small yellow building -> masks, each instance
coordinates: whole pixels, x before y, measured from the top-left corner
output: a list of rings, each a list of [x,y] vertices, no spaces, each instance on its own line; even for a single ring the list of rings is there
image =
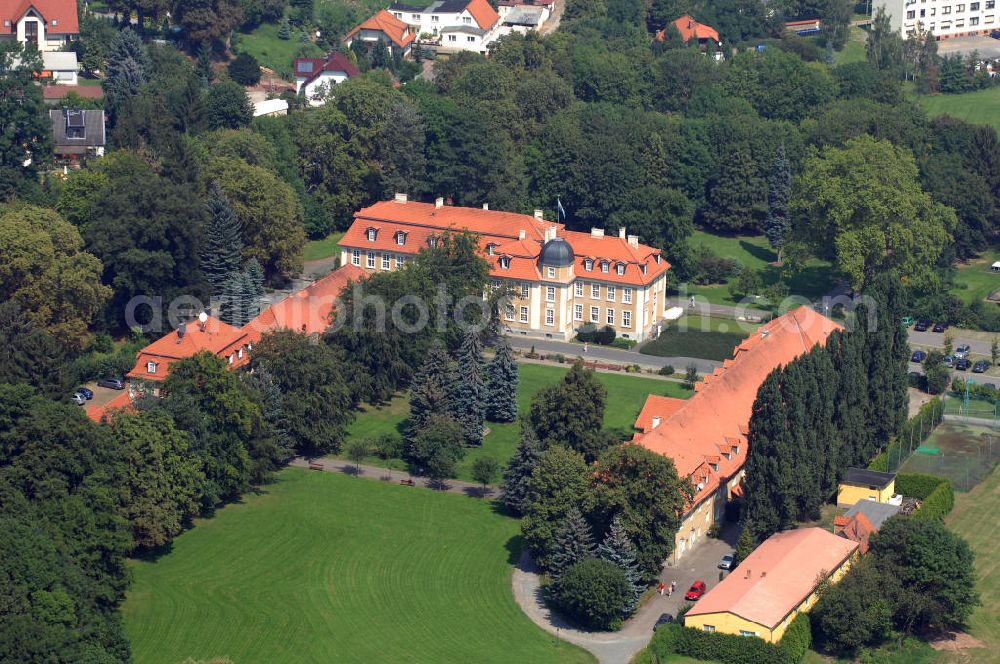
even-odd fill
[[[858,543],[838,536],[819,528],[803,528],[775,534],[760,545],[726,578],[702,597],[684,617],[685,626],[707,631],[757,637],[773,643],[779,641],[790,623],[798,614],[809,610],[818,599],[817,588],[820,581],[826,579],[836,584],[858,557]]]
[[[888,503],[895,492],[895,474],[856,468],[848,468],[844,479],[839,483],[837,501],[838,507],[850,507],[862,500],[870,500],[880,503]]]

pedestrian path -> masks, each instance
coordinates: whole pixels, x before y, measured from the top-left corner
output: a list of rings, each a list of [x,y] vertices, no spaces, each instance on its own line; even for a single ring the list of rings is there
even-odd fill
[[[447,479],[440,483],[436,483],[428,478],[419,476],[414,476],[405,471],[394,470],[367,464],[358,465],[348,460],[333,458],[307,459],[303,457],[296,457],[288,464],[292,466],[328,472],[338,472],[363,478],[399,484],[413,482],[411,486],[452,493],[459,493],[479,498],[495,499],[499,494],[498,487],[487,485],[485,494],[481,485],[454,479]]]

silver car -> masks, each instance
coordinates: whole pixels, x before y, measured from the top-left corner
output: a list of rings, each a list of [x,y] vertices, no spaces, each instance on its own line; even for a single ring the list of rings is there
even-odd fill
[[[969,345],[965,344],[961,344],[955,349],[954,356],[955,359],[968,359],[969,354],[971,349]]]
[[[718,568],[725,570],[730,570],[733,568],[734,560],[734,555],[728,554],[723,556],[718,565]]]

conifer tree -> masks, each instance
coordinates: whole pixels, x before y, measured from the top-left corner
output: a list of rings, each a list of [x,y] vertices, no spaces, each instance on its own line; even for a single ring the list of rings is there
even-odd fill
[[[755,547],[754,532],[753,526],[747,521],[743,526],[734,555],[734,568],[740,564],[751,554]]]
[[[265,292],[264,285],[264,272],[261,265],[256,258],[250,258],[243,267],[248,279],[248,284],[253,294],[256,298],[260,298],[264,296]]]
[[[555,579],[564,571],[577,562],[596,557],[597,550],[593,540],[593,531],[577,507],[573,507],[568,512],[556,537],[548,568],[549,573]]]
[[[222,291],[220,309],[220,319],[230,325],[239,328],[247,324],[252,318],[252,305],[254,298],[252,289],[246,273],[242,271],[237,271],[232,273],[223,286]]]
[[[204,41],[199,48],[196,63],[196,72],[199,80],[203,86],[207,87],[212,81],[214,77],[214,72],[212,68],[212,53],[210,44]]]
[[[416,373],[411,383],[410,396],[410,415],[407,424],[407,437],[411,441],[423,427],[432,415],[444,415],[448,413],[448,396],[449,358],[446,350],[440,341],[435,341],[430,347],[423,363]]]
[[[636,609],[640,598],[646,587],[642,579],[642,573],[639,568],[636,548],[627,535],[623,524],[619,516],[615,516],[608,532],[598,549],[598,555],[603,559],[619,567],[623,572],[630,585],[631,593],[629,601],[623,609],[624,617],[630,616]]]
[[[788,516],[796,511],[797,497],[794,474],[788,471],[792,460],[790,456],[792,445],[786,444],[790,434],[785,405],[780,384],[782,373],[780,369],[769,374],[759,389],[750,420],[748,440],[749,448],[746,464],[746,515],[751,521],[756,535],[767,536],[791,524],[794,519]]]
[[[262,414],[265,420],[270,426],[278,449],[277,460],[281,463],[289,461],[294,455],[294,442],[289,433],[287,417],[284,405],[284,396],[280,387],[267,367],[261,365],[254,368],[254,371],[243,373],[249,383],[262,394]]]
[[[488,368],[489,381],[486,402],[486,418],[494,422],[512,422],[517,418],[518,412],[517,394],[519,379],[519,369],[510,346],[505,339],[501,338],[498,342],[496,348],[496,353]]]
[[[239,269],[241,262],[242,240],[242,227],[239,219],[231,208],[227,195],[217,184],[213,183],[209,189],[207,202],[208,218],[205,229],[205,236],[200,256],[202,272],[213,288],[213,292],[219,292]]]
[[[290,23],[288,17],[284,17],[281,22],[278,30],[277,35],[278,39],[285,40],[289,40],[291,35],[290,28]]]
[[[543,454],[545,449],[530,424],[526,420],[522,420],[520,442],[503,475],[502,491],[499,500],[510,511],[518,515],[523,515],[526,504],[531,500],[529,488],[532,474]]]
[[[109,46],[105,68],[105,78],[102,82],[111,110],[118,109],[129,98],[137,94],[148,81],[152,65],[141,39],[129,26],[115,35]]]
[[[484,362],[481,342],[477,330],[470,330],[465,335],[457,354],[457,362],[451,382],[450,407],[452,416],[462,424],[466,446],[481,446],[485,413],[486,386],[484,380]]]
[[[789,164],[785,154],[784,144],[779,144],[776,153],[768,186],[767,216],[764,225],[764,232],[772,247],[778,251],[778,262],[781,262],[782,252],[791,231],[791,224],[788,211],[792,181]]]

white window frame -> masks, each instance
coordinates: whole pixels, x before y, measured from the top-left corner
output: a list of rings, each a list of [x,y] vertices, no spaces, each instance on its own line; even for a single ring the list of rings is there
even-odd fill
[[[530,296],[530,286],[527,284],[521,284],[520,291],[520,295],[522,299],[528,299]]]
[[[610,271],[610,263],[607,261],[602,261],[601,264],[601,272],[604,273],[609,273]]]
[[[606,308],[606,321],[607,325],[614,326],[615,324],[615,309],[611,308]]]
[[[545,325],[550,326],[554,325],[554,308],[547,308],[545,311]]]
[[[633,300],[632,299],[632,288],[628,287],[623,287],[623,291],[622,295],[623,297],[622,302],[627,304],[631,304]]]
[[[519,317],[521,323],[529,323],[529,310],[527,306],[520,306]]]
[[[391,255],[388,253],[383,253],[381,257],[381,270],[390,270],[390,263]]]
[[[574,304],[574,320],[579,321],[583,320],[583,304]]]
[[[369,242],[374,242],[377,240],[378,230],[374,228],[368,228],[366,231],[366,237]]]
[[[575,290],[575,296],[580,297],[584,296],[584,285],[581,281],[576,281],[574,286]]]
[[[505,319],[511,322],[515,320],[515,309],[513,305],[509,304],[505,306]]]
[[[622,327],[627,328],[631,328],[631,318],[632,312],[627,310],[622,310]]]
[[[405,246],[406,240],[406,233],[399,231],[396,235],[396,244],[399,246]]]
[[[556,290],[554,286],[546,286],[546,302],[555,302],[555,292]]]
[[[402,267],[406,264],[407,258],[405,255],[397,255],[396,258],[396,262],[397,268],[401,268]]]
[[[367,252],[366,263],[367,268],[371,269],[375,269],[375,252]]]
[[[606,287],[607,300],[612,302],[616,301],[616,286],[610,285]]]
[[[625,274],[625,270],[626,268],[624,264],[618,264],[616,267],[616,271],[618,275],[623,275]]]
[[[553,267],[547,267],[547,277],[551,279],[556,277],[556,269]]]
[[[508,270],[510,266],[511,261],[509,257],[504,256],[499,259],[499,266],[504,270]]]
[[[590,306],[590,322],[597,324],[600,320],[600,308],[596,306]]]
[[[589,259],[585,259],[584,264],[585,270],[588,271],[592,271],[593,269],[593,260]]]
[[[352,257],[351,261],[354,266],[360,266],[360,253],[361,253],[359,249],[352,249]]]
[[[153,361],[148,361],[147,364],[147,373],[151,374],[155,374],[156,373],[157,363]]]
[[[706,624],[702,626],[704,632],[715,632],[716,630],[715,626]]]
[[[591,299],[600,299],[600,285],[596,283],[591,283]]]

